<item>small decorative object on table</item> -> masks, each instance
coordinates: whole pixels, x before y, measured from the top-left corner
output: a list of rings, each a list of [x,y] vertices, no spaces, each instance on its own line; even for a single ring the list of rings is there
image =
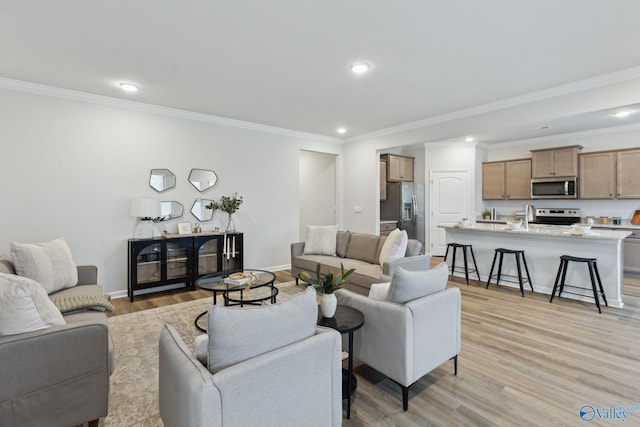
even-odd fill
[[[334,275],[331,269],[322,278],[320,272],[322,264],[318,263],[316,269],[316,278],[312,278],[305,272],[299,273],[298,278],[309,285],[315,288],[317,293],[321,295],[320,308],[324,317],[329,318],[334,317],[337,305],[337,300],[333,292],[339,289],[348,281],[348,277],[355,272],[354,268],[345,271],[344,265],[341,262],[341,267],[340,274]]]
[[[224,283],[235,285],[241,285],[245,284],[248,286],[243,290],[247,291],[252,287],[250,286],[257,282],[257,275],[250,273],[244,273],[240,272],[238,273],[234,273],[230,275],[224,279]]]
[[[205,208],[214,210],[219,209],[228,214],[228,222],[227,226],[226,231],[235,231],[235,225],[232,216],[239,208],[243,201],[243,197],[237,195],[239,194],[235,193],[231,196],[222,196],[219,202],[213,201]]]
[[[485,209],[482,213],[482,215],[484,220],[490,220],[491,218],[491,211],[487,209]]]

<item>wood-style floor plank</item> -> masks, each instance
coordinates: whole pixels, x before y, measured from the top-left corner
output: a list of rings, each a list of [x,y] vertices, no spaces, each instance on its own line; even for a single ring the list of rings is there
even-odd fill
[[[448,285],[460,287],[462,294],[462,349],[460,354],[458,376],[453,376],[453,362],[447,362],[422,378],[410,390],[409,412],[403,412],[399,386],[368,366],[355,362],[358,385],[349,420],[343,419],[344,426],[505,426],[520,425],[545,426],[582,425],[578,410],[585,404],[600,408],[640,406],[640,280],[626,277],[623,292],[624,309],[604,307],[601,315],[593,304],[557,297],[551,304],[547,295],[526,292],[523,299],[517,289],[493,285],[487,290],[482,282],[471,281],[469,286],[457,278]],[[115,300],[116,315],[203,297],[211,297],[207,291],[184,292],[138,297],[132,305],[126,298]],[[629,414],[625,425],[640,425],[640,411]],[[589,425],[612,425],[620,421],[595,418]],[[278,272],[277,281],[282,282],[293,280],[288,271]]]

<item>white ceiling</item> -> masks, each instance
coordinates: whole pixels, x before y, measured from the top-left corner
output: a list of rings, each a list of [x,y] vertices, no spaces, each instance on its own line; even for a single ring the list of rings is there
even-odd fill
[[[430,140],[458,139],[468,134],[489,143],[564,132],[640,122],[640,112],[623,122],[609,117],[615,107],[640,103],[640,2],[624,0],[546,0],[524,1],[502,0],[348,0],[190,1],[114,0],[99,2],[81,0],[1,0],[0,5],[0,77],[168,107],[333,137],[338,126],[349,129],[343,138],[372,137],[399,130],[422,128]],[[354,61],[366,61],[373,67],[366,76],[353,76],[347,68]],[[121,81],[135,82],[142,90],[130,95],[116,87]]]

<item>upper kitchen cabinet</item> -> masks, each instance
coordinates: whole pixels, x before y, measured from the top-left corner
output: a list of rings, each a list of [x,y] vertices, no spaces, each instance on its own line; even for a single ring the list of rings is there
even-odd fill
[[[578,155],[583,146],[572,146],[559,148],[538,150],[531,150],[532,156],[532,165],[531,172],[532,178],[538,178],[572,176],[578,176]]]
[[[381,160],[388,162],[387,163],[387,181],[396,182],[414,182],[414,159],[415,158],[391,154],[385,154],[381,156]]]
[[[588,153],[580,155],[580,180],[579,193],[581,199],[640,199],[640,154],[640,149],[632,149],[628,150],[619,150]]]
[[[617,187],[616,192],[617,198],[623,198],[636,199],[640,198],[640,149],[634,149],[632,150],[624,150],[616,152],[617,162],[617,176],[616,183]]]
[[[379,170],[380,178],[379,182],[380,188],[380,193],[379,197],[380,201],[386,201],[387,197],[387,188],[386,184],[387,168],[387,164],[386,160],[380,160]]]
[[[579,196],[582,199],[613,199],[615,195],[616,159],[616,153],[611,150],[606,152],[597,152],[584,154],[580,154],[579,158],[580,168]]]
[[[514,160],[495,162],[487,162],[482,164],[482,196],[484,200],[525,200],[530,199],[531,163],[531,159],[522,159],[520,160]]]

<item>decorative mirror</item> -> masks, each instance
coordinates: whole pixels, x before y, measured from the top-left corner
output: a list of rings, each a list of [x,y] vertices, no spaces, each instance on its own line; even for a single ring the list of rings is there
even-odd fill
[[[195,200],[191,210],[192,215],[198,220],[202,222],[212,220],[214,211],[212,209],[208,209],[205,207],[214,201],[211,200],[199,198]]]
[[[166,169],[152,169],[151,171],[149,184],[152,188],[158,192],[163,192],[175,187],[176,183],[176,177],[170,170]]]
[[[180,203],[176,201],[160,201],[161,209],[161,215],[165,220],[169,220],[182,217],[184,212],[184,206]]]
[[[188,180],[198,191],[202,192],[214,186],[217,182],[218,177],[213,170],[192,169],[189,176]]]

